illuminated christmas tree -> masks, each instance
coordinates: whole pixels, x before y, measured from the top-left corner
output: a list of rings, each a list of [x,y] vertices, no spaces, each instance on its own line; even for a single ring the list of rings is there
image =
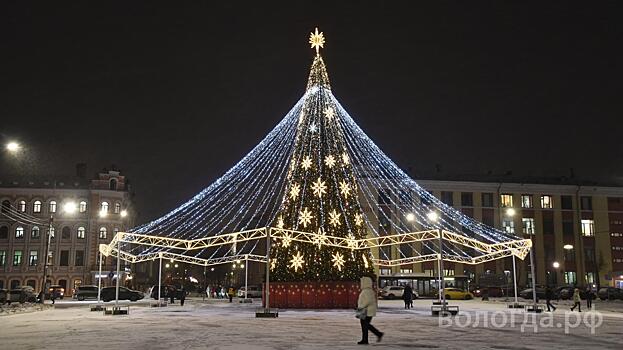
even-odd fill
[[[306,92],[300,105],[295,141],[286,178],[286,188],[282,204],[273,226],[281,229],[317,233],[314,244],[291,240],[286,230],[271,251],[271,279],[277,281],[353,281],[373,272],[372,259],[369,249],[357,249],[339,248],[326,245],[324,237],[331,236],[344,238],[356,247],[356,240],[365,238],[367,233],[362,210],[358,200],[358,182],[353,170],[353,166],[345,138],[343,112],[332,95],[328,75],[319,51],[324,45],[324,35],[316,30],[310,37],[311,47],[316,49],[316,55],[312,64]]]

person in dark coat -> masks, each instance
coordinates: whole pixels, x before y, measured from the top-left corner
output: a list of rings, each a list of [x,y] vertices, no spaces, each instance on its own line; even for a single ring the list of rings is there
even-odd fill
[[[595,296],[592,290],[591,286],[588,286],[586,290],[586,298],[587,308],[590,310],[592,307],[592,300],[593,300]]]
[[[170,298],[170,304],[174,304],[175,297],[175,293],[176,291],[174,287],[171,287],[168,291]]]
[[[186,296],[186,292],[183,286],[182,285],[180,292],[180,302],[181,306],[184,306],[184,304]]]
[[[553,298],[553,293],[552,289],[548,286],[546,289],[545,295],[546,299],[547,311],[549,312],[551,311],[550,308],[554,311],[556,310],[556,307],[550,303]]]
[[[405,305],[405,309],[410,309],[412,304],[412,300],[413,294],[412,288],[408,285],[406,285],[403,292],[403,298]]]

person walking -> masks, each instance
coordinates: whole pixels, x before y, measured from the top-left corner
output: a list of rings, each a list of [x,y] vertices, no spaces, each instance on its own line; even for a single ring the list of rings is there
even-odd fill
[[[171,286],[168,290],[169,295],[170,299],[170,304],[174,304],[176,290],[174,286]]]
[[[410,309],[412,304],[413,293],[412,288],[408,285],[406,285],[403,292],[403,298],[405,305],[405,309]]]
[[[358,304],[357,302],[358,311],[365,312],[365,316],[362,315],[360,319],[362,334],[362,339],[356,344],[368,344],[368,331],[370,331],[377,336],[377,342],[380,342],[384,334],[374,327],[371,323],[372,318],[376,316],[377,306],[377,296],[372,287],[372,279],[369,277],[361,277],[360,280],[361,291],[358,298]]]
[[[586,290],[586,298],[587,308],[590,310],[592,307],[592,300],[593,300],[595,296],[592,290],[591,286],[588,286]]]
[[[232,303],[235,292],[233,287],[231,287],[228,289],[228,293],[227,293],[229,298],[229,302]]]
[[[551,300],[553,299],[553,292],[550,286],[547,286],[545,293],[545,294],[547,309],[548,312],[557,310],[555,306],[551,304]],[[549,310],[552,309],[554,310]]]
[[[180,290],[180,305],[183,306],[184,306],[184,304],[186,296],[186,292],[183,286],[182,286]]]
[[[575,288],[574,291],[573,298],[574,304],[572,308],[571,306],[571,311],[574,311],[575,307],[578,307],[578,311],[581,312],[581,303],[580,292],[578,288]]]

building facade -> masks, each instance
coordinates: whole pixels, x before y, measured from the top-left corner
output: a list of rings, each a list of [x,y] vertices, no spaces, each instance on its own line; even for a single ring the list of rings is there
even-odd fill
[[[446,204],[479,221],[521,237],[532,239],[534,248],[536,283],[540,285],[556,285],[569,284],[581,286],[592,285],[596,287],[610,286],[623,287],[623,187],[592,186],[560,184],[545,184],[457,181],[419,180],[419,184]],[[497,280],[487,277],[506,276],[507,284],[512,284],[512,257],[475,265],[444,262],[444,277],[450,283],[464,288],[467,283],[484,284]],[[427,287],[413,286],[426,293],[437,274],[435,262],[426,262],[388,268],[381,268],[378,272],[381,279],[389,280],[409,276],[431,281]],[[527,286],[531,284],[529,257],[523,261],[516,258],[518,286]],[[407,253],[399,247],[385,247],[385,257],[390,253],[392,259],[404,258]],[[379,210],[395,210],[380,194],[378,204]],[[378,248],[374,253],[378,257]]]
[[[104,170],[91,179],[86,178],[84,165],[78,165],[76,177],[26,181],[0,181],[0,202],[2,206],[2,215],[0,215],[0,288],[12,288],[22,285],[29,285],[39,291],[42,285],[44,269],[43,261],[47,247],[49,233],[50,241],[48,257],[48,284],[63,286],[66,295],[71,295],[77,286],[83,284],[97,284],[99,269],[98,250],[99,244],[110,242],[115,233],[133,226],[134,214],[129,186],[125,177],[117,170]],[[102,259],[103,285],[112,284],[112,279],[108,278],[108,271],[116,270],[116,260],[112,258]]]

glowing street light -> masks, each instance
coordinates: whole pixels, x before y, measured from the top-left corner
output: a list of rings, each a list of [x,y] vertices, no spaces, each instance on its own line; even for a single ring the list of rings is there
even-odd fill
[[[513,208],[507,208],[506,211],[506,215],[511,217],[515,215],[516,213],[515,209]]]
[[[411,213],[408,213],[406,216],[407,221],[411,222],[415,221],[416,217],[415,218],[415,214]]]
[[[428,220],[432,222],[437,222],[439,218],[439,216],[436,211],[432,211],[427,214],[427,216]]]
[[[127,210],[123,210],[120,212],[120,216],[122,217],[126,217],[128,214]]]
[[[102,209],[99,213],[99,217],[101,218],[105,218],[107,215],[108,214],[107,211],[103,210]]]
[[[72,214],[76,212],[77,208],[77,206],[75,202],[71,201],[65,203],[63,208],[64,212],[68,214]]]
[[[563,247],[563,249],[568,250],[572,250],[574,248],[573,245],[569,244],[565,244]]]
[[[9,152],[13,153],[17,153],[21,148],[21,145],[18,143],[14,141],[12,141],[6,144],[6,148]]]
[[[556,261],[554,262],[553,262],[552,266],[556,269],[558,269],[560,267],[560,263]]]

